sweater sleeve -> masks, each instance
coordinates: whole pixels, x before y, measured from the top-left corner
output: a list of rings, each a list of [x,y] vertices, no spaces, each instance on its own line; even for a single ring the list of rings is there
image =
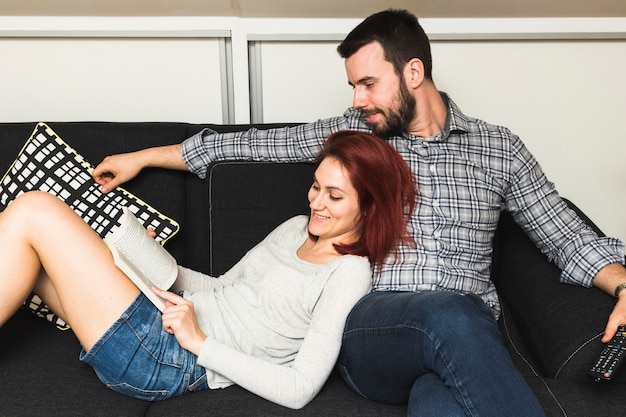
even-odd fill
[[[176,280],[171,289],[171,291],[206,291],[223,286],[233,281],[222,277],[213,277],[191,269],[183,267],[179,265],[178,268],[178,275]]]
[[[179,265],[177,278],[171,289],[173,291],[188,291],[192,292],[201,291],[207,291],[230,284],[242,277],[242,270],[245,266],[250,255],[253,251],[262,246],[275,235],[281,233],[288,223],[294,220],[291,218],[276,228],[260,242],[251,249],[232,267],[225,273],[218,277],[212,277],[201,272],[189,269]]]
[[[344,256],[343,260],[327,281],[314,310],[310,326],[295,360],[289,365],[278,365],[240,352],[212,339],[207,339],[199,355],[199,364],[224,376],[244,388],[268,400],[289,408],[298,409],[304,407],[318,394],[332,371],[339,354],[346,319],[350,311],[357,301],[371,289],[371,269],[367,259],[354,256]]]

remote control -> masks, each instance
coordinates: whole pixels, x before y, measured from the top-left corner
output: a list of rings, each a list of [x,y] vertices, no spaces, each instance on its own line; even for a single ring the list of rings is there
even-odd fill
[[[620,326],[615,335],[609,343],[607,343],[601,352],[597,362],[589,371],[589,375],[597,381],[610,381],[613,377],[618,369],[623,363],[626,358],[626,326]]]

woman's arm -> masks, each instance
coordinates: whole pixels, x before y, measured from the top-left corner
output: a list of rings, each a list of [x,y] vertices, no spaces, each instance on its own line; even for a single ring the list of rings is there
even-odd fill
[[[207,339],[203,345],[199,357],[200,364],[224,376],[246,389],[268,400],[290,408],[298,409],[303,407],[311,401],[321,389],[332,371],[340,350],[345,321],[350,311],[357,301],[371,289],[371,270],[366,259],[348,256],[330,277],[314,310],[312,321],[296,359],[288,366],[274,364],[240,352],[211,339]]]

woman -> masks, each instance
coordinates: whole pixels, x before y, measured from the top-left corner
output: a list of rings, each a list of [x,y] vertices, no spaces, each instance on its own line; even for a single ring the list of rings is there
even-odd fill
[[[162,315],[114,264],[107,246],[68,206],[46,193],[30,192],[16,199],[0,216],[0,263],[3,267],[0,277],[0,290],[5,295],[0,305],[0,324],[5,323],[33,290],[71,327],[84,348],[80,358],[91,365],[101,380],[114,391],[145,400],[158,400],[208,388],[221,388],[235,383],[271,401],[292,408],[301,408],[314,398],[328,377],[338,356],[345,320],[351,308],[371,287],[370,261],[378,266],[400,241],[409,242],[405,224],[414,207],[415,191],[410,170],[394,149],[382,140],[366,133],[346,131],[331,135],[321,151],[309,194],[310,216],[297,216],[280,225],[224,275],[216,279],[181,267],[172,292],[153,290],[168,302]],[[64,245],[58,245],[58,236],[64,236]]]

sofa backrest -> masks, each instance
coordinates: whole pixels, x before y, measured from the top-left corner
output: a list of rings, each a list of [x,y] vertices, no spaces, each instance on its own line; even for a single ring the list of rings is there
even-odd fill
[[[275,163],[232,161],[214,163],[210,168],[207,176],[208,186],[209,220],[208,231],[210,236],[209,257],[209,275],[217,276],[225,272],[250,249],[259,242],[272,230],[282,222],[295,215],[309,213],[307,193],[312,183],[313,173],[313,164],[305,163]]]

